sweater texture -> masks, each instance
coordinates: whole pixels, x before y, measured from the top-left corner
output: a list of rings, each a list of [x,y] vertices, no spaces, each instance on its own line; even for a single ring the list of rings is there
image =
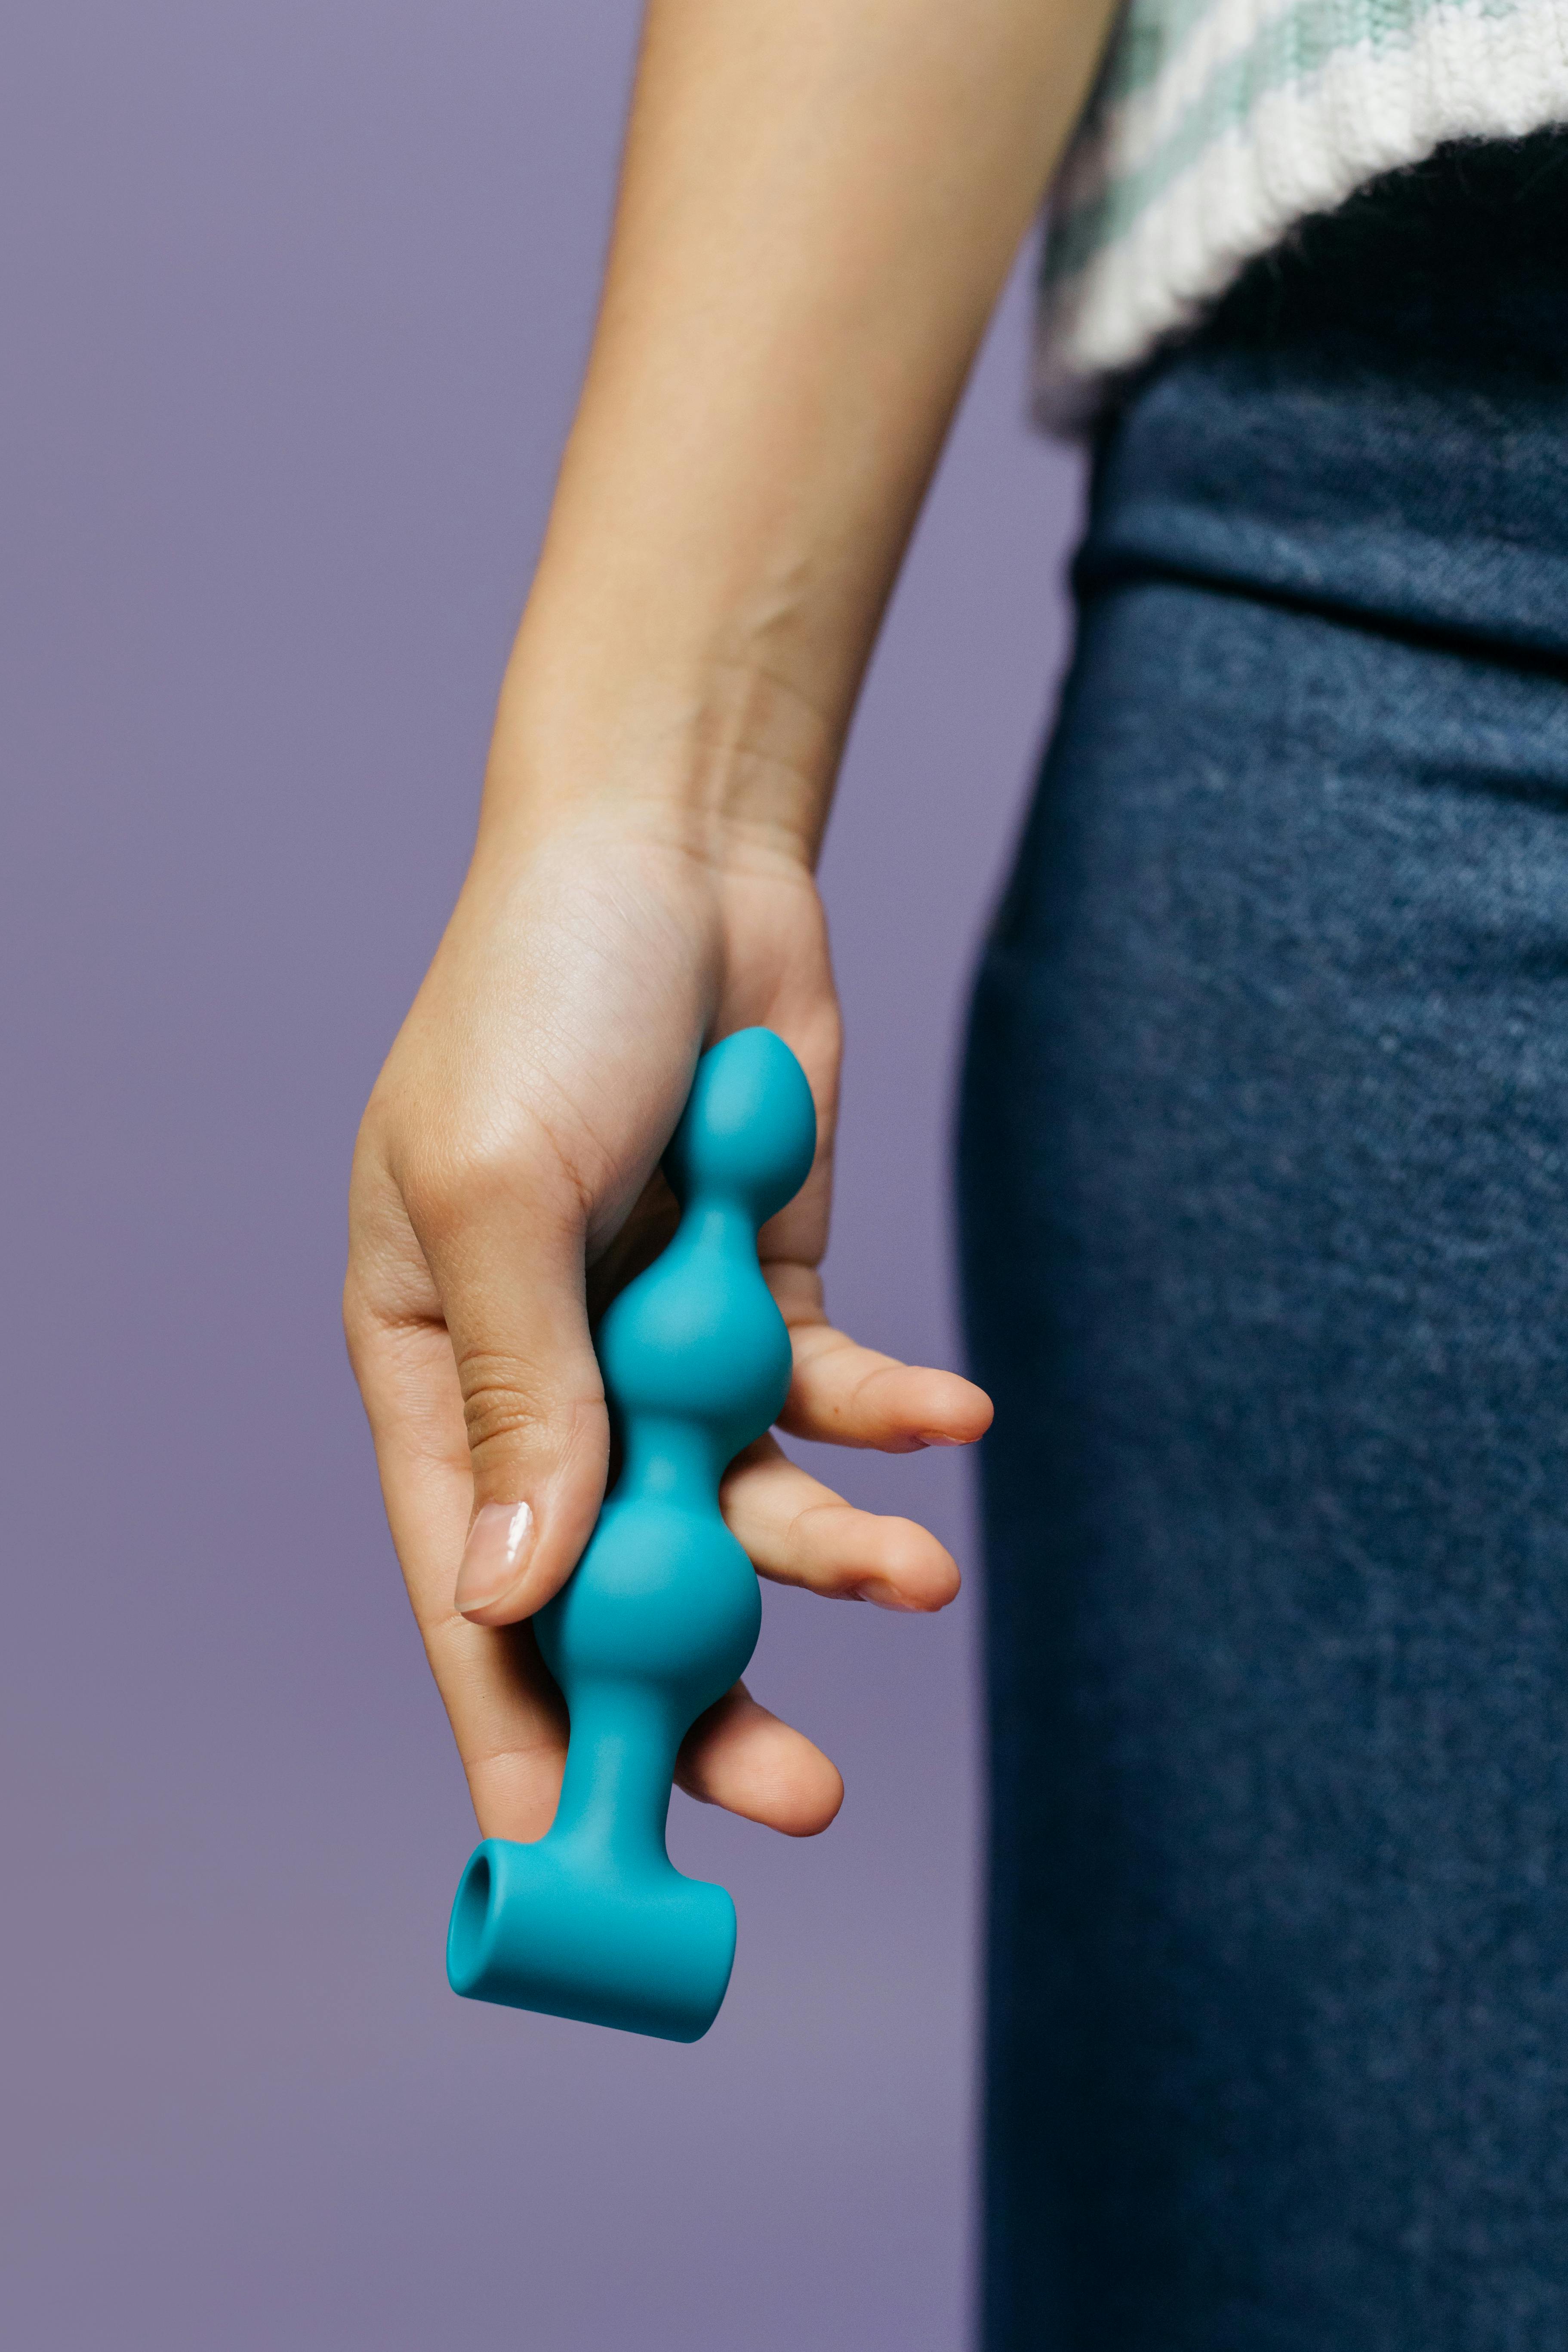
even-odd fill
[[[1447,141],[1514,138],[1568,119],[1568,0],[1130,0],[1052,201],[1046,248],[1035,393],[1043,422],[1069,429],[1091,415],[1112,387],[1308,215],[1331,210],[1375,176],[1424,159]]]

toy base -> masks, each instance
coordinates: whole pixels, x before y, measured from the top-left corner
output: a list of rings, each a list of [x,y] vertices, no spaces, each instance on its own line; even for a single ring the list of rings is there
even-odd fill
[[[571,1843],[546,1838],[534,1844],[487,1839],[473,1852],[458,1887],[447,1939],[447,1975],[452,1990],[460,1995],[682,2042],[692,2042],[708,2032],[723,2000],[733,1964],[737,1928],[733,1904],[724,1888],[682,1876],[669,1864],[632,1882],[612,1881]]]

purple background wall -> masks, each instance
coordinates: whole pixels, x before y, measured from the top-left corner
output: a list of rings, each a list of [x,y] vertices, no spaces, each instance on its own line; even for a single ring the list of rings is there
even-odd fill
[[[972,1598],[935,1624],[771,1596],[755,1683],[838,1756],[851,1793],[827,1839],[798,1846],[678,1802],[677,1853],[733,1886],[743,1923],[736,1984],[718,2028],[690,2053],[456,2003],[441,1977],[444,1916],[472,1823],[395,1577],[337,1325],[344,1177],[358,1108],[435,940],[465,859],[489,709],[584,350],[634,27],[631,0],[11,0],[0,110],[0,584],[5,1530],[5,2335],[22,2352],[500,2346],[650,2352],[946,2352],[963,2342],[967,2293],[977,1821]],[[1015,817],[1064,628],[1056,580],[1078,490],[1074,465],[1022,429],[1024,295],[1015,285],[966,409],[876,667],[825,865],[852,1042],[833,1296],[851,1327],[901,1353],[951,1358],[944,1133],[963,974]],[[972,1557],[963,1467],[932,1456],[847,1466],[855,1495],[928,1516]]]

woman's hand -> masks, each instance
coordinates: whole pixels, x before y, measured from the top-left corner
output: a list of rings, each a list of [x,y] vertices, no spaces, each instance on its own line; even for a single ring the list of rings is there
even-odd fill
[[[982,1392],[952,1373],[907,1368],[857,1344],[827,1324],[816,1268],[826,1244],[840,1034],[820,905],[805,860],[759,836],[698,846],[685,827],[624,810],[580,811],[519,847],[480,851],[444,942],[371,1098],[355,1160],[345,1321],[374,1438],[390,1522],[432,1667],[449,1713],[484,1834],[532,1839],[552,1818],[564,1757],[565,1717],[526,1622],[575,1565],[603,1498],[609,1432],[588,1317],[667,1237],[673,1207],[656,1170],[706,1040],[755,1022],[791,1043],[811,1079],[819,1118],[819,1153],[805,1189],[761,1236],[761,1259],[795,1339],[795,1373],[783,1426],[798,1435],[894,1451],[977,1437],[991,1415]],[[958,1591],[958,1570],[939,1541],[919,1526],[856,1510],[787,1459],[771,1437],[750,1448],[725,1477],[724,1516],[764,1576],[903,1611],[940,1609]],[[838,1773],[814,1746],[740,1688],[700,1720],[682,1750],[680,1780],[692,1793],[796,1835],[822,1830],[842,1800]]]
[[[762,1236],[763,1260],[795,1336],[795,1374],[783,1425],[798,1434],[897,1451],[978,1436],[990,1405],[963,1380],[890,1363],[827,1325],[816,1271],[826,1243],[839,1035],[823,921],[810,873],[859,682],[927,479],[994,297],[1089,84],[1113,0],[650,0],[603,305],[541,561],[507,677],[474,863],[448,931],[371,1100],[355,1162],[347,1321],[395,1540],[486,1833],[536,1837],[552,1819],[563,1761],[563,1712],[524,1622],[569,1574],[590,1532],[604,1488],[609,1434],[585,1298],[623,1280],[659,1223],[655,1171],[704,1043],[751,1023],[773,1026],[796,1050],[816,1091],[821,1143],[809,1184]],[[763,1443],[731,1469],[722,1507],[763,1573],[825,1593],[929,1610],[952,1598],[958,1571],[929,1533],[851,1509]],[[694,1729],[681,1768],[693,1792],[795,1833],[825,1827],[841,1797],[832,1765],[737,1690]]]

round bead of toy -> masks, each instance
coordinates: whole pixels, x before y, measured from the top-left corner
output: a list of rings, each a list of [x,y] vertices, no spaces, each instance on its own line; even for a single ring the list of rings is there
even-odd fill
[[[695,1195],[713,1194],[743,1204],[754,1224],[761,1224],[795,1197],[811,1169],[817,1128],[810,1087],[794,1055],[778,1036],[765,1028],[750,1028],[723,1038],[700,1063],[688,1104],[665,1158],[666,1174],[683,1204]]]

